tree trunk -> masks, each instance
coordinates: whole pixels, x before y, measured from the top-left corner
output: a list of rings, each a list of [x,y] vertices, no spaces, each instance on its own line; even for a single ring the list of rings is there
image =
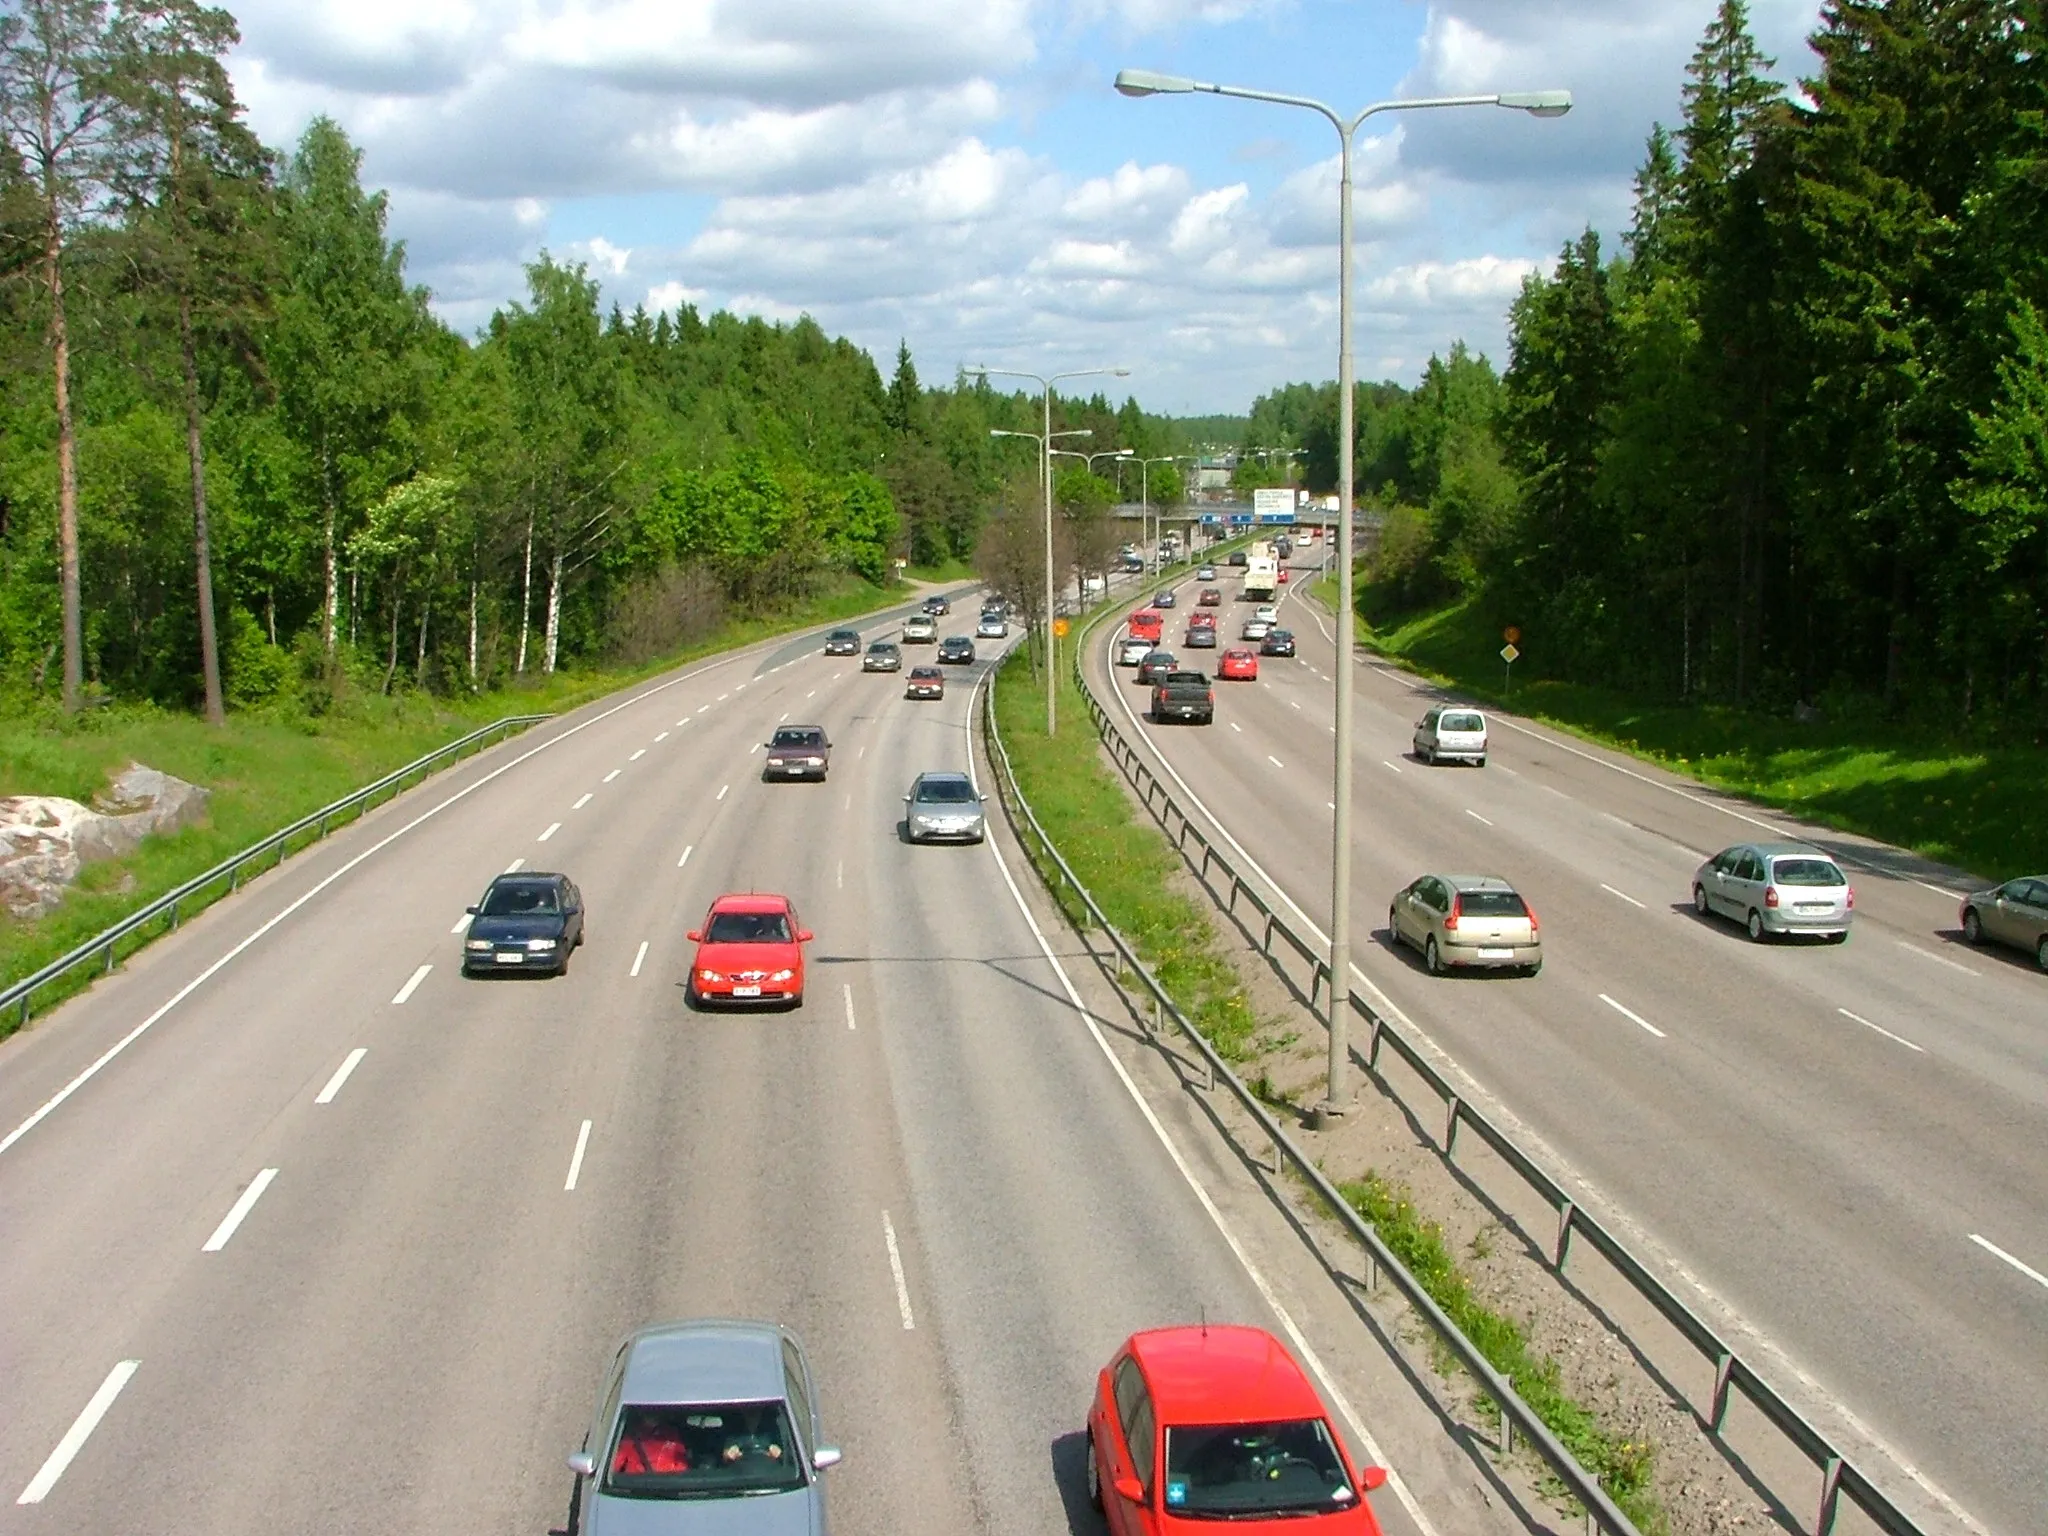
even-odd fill
[[[391,593],[391,611],[389,628],[387,669],[383,683],[382,691],[386,696],[390,694],[394,678],[398,654],[398,641],[401,607],[401,585],[398,575],[394,574]]]
[[[81,708],[83,675],[82,612],[80,588],[78,502],[75,429],[70,396],[70,365],[62,267],[62,230],[57,192],[51,178],[45,177],[44,279],[51,301],[49,333],[53,356],[54,400],[58,431],[60,588],[62,615],[62,704],[68,714]],[[46,142],[52,127],[46,105],[44,123]]]
[[[473,692],[478,688],[478,624],[479,584],[473,564],[473,572],[470,584],[468,649],[467,656],[469,681]]]
[[[425,688],[425,661],[432,599],[431,590],[423,598],[420,618],[416,659],[416,687]]]
[[[275,596],[274,587],[266,591],[266,604],[267,626],[270,644],[274,647],[278,644],[277,634]]]
[[[530,629],[534,517],[530,510],[525,537],[522,580],[522,609],[518,652],[515,667],[515,676],[523,677],[526,667]]]
[[[551,558],[545,639],[545,674],[552,675],[556,669],[558,654],[563,557],[559,548]]]
[[[347,639],[352,649],[356,642],[356,623],[359,604],[360,566],[352,566],[349,587],[349,597]]]
[[[331,663],[336,649],[339,605],[338,561],[336,544],[337,512],[333,481],[333,468],[331,455],[323,430],[321,452],[322,459],[323,551],[323,574],[324,580],[322,641],[325,654]],[[351,643],[353,639],[353,610],[351,616]]]
[[[179,317],[186,414],[188,454],[192,483],[197,606],[206,718],[216,726],[225,724],[210,563],[210,540],[199,394],[189,292],[180,287]]]

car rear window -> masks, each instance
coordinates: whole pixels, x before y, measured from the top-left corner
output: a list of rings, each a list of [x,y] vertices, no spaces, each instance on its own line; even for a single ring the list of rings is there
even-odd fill
[[[714,915],[706,934],[707,941],[714,943],[787,943],[792,939],[786,913],[721,912]]]
[[[970,783],[960,780],[928,780],[921,783],[916,798],[921,803],[956,804],[971,803],[975,798],[975,791]]]
[[[557,892],[551,884],[532,882],[496,885],[490,890],[483,905],[481,915],[492,917],[535,915],[553,915],[559,911]]]
[[[1841,886],[1847,883],[1840,869],[1831,861],[1821,858],[1795,856],[1774,860],[1772,879],[1778,884],[1811,887]]]
[[[1478,917],[1512,917],[1525,916],[1528,910],[1522,898],[1513,891],[1481,890],[1459,892],[1459,904],[1463,914]]]
[[[821,731],[795,728],[785,728],[776,730],[771,745],[778,748],[805,747],[823,747],[823,735]]]
[[[800,1447],[792,1435],[782,1402],[693,1405],[624,1405],[603,1486],[605,1493],[629,1497],[682,1499],[781,1492],[802,1487],[806,1479]]]
[[[1439,731],[1476,733],[1484,731],[1485,727],[1483,717],[1475,713],[1447,713],[1441,716],[1438,727]]]

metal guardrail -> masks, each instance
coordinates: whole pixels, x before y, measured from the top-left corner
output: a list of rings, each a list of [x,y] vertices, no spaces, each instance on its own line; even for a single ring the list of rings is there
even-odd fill
[[[97,964],[103,974],[113,971],[121,941],[140,934],[158,919],[168,917],[163,933],[177,929],[181,909],[224,881],[226,889],[212,893],[209,900],[237,889],[245,869],[260,858],[274,854],[273,865],[281,863],[293,842],[311,830],[310,843],[326,836],[333,821],[351,811],[366,811],[374,798],[388,789],[394,797],[414,775],[423,778],[490,739],[553,718],[549,713],[503,717],[423,756],[284,827],[151,902],[0,993],[0,1017],[15,1009],[17,1028],[27,1025],[34,995],[81,967]],[[149,941],[142,937],[128,952]]]
[[[1532,1446],[1564,1488],[1585,1509],[1587,1536],[1640,1536],[1635,1527],[1593,1475],[1587,1471],[1439,1305],[1367,1221],[1347,1202],[1316,1164],[1299,1149],[1262,1102],[1219,1055],[1114,926],[1055,846],[1021,791],[995,719],[997,679],[993,674],[981,717],[990,759],[997,767],[998,788],[1020,836],[1028,830],[1058,882],[1070,889],[1114,948],[1122,965],[1138,978],[1159,1015],[1170,1020],[1202,1057],[1210,1090],[1224,1085],[1270,1141],[1276,1177],[1284,1160],[1367,1252],[1371,1275],[1385,1274],[1451,1353],[1501,1409],[1504,1442],[1512,1443],[1509,1426]],[[1130,996],[1119,975],[1115,985]]]
[[[1461,1128],[1470,1130],[1550,1206],[1558,1221],[1549,1259],[1556,1272],[1563,1275],[1575,1236],[1590,1246],[1714,1367],[1714,1383],[1706,1420],[1713,1435],[1724,1435],[1731,1392],[1738,1392],[1822,1473],[1814,1536],[1831,1536],[1841,1498],[1846,1497],[1888,1536],[1929,1536],[1639,1259],[1485,1115],[1471,1106],[1415,1045],[1350,987],[1344,989],[1353,1012],[1368,1028],[1364,1053],[1354,1046],[1350,1055],[1389,1092],[1399,1094],[1379,1068],[1382,1049],[1390,1049],[1439,1096],[1444,1116],[1443,1156],[1454,1163]],[[1327,997],[1331,978],[1326,949],[1309,944],[1244,877],[1184,810],[1120,732],[1087,680],[1080,643],[1071,652],[1077,683],[1105,747],[1197,878],[1214,894],[1211,870],[1218,867],[1229,878],[1223,908],[1234,919],[1239,900],[1247,902],[1262,924],[1261,951],[1271,959],[1277,939],[1310,967],[1309,1007]],[[1190,840],[1199,848],[1199,861],[1189,849]]]

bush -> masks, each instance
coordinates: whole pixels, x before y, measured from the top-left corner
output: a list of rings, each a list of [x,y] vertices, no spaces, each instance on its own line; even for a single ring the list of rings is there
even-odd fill
[[[247,610],[233,604],[224,607],[225,633],[221,651],[224,693],[228,703],[241,709],[271,703],[292,681],[297,670],[291,652],[270,643],[258,621]]]

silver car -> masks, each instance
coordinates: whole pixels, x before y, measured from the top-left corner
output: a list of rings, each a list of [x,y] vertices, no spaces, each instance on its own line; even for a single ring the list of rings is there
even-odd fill
[[[2011,880],[1996,888],[1971,894],[1963,902],[1960,920],[1966,939],[1973,944],[1994,940],[2031,952],[2042,970],[2048,971],[2048,875]]]
[[[1516,969],[1533,976],[1542,970],[1540,925],[1532,909],[1508,881],[1496,877],[1426,874],[1395,895],[1389,909],[1390,937],[1420,951],[1429,974],[1440,976],[1459,968]]]
[[[977,624],[976,638],[1005,638],[1007,634],[1007,622],[1004,614],[984,612]]]
[[[1416,725],[1413,738],[1413,754],[1432,765],[1446,761],[1465,761],[1484,767],[1487,761],[1488,745],[1487,721],[1482,713],[1468,706],[1433,706]]]
[[[884,641],[870,642],[863,657],[862,671],[899,671],[902,665],[901,650],[895,643]]]
[[[985,799],[965,773],[946,771],[920,774],[905,796],[905,837],[911,842],[957,841],[980,843],[985,839],[985,818],[981,807]]]
[[[822,1442],[815,1386],[801,1346],[791,1332],[772,1323],[721,1320],[662,1323],[637,1330],[620,1346],[600,1386],[596,1414],[581,1449],[568,1460],[577,1480],[575,1528],[584,1536],[706,1536],[753,1532],[823,1536],[827,1529],[822,1471],[841,1461],[841,1451]]]
[[[936,643],[938,636],[938,628],[936,620],[932,615],[920,613],[906,617],[901,626],[901,638],[904,643]]]
[[[1696,870],[1692,891],[1694,909],[1700,916],[1724,915],[1742,924],[1753,941],[1761,942],[1772,935],[1817,934],[1836,944],[1846,941],[1853,916],[1854,892],[1841,868],[1823,850],[1794,841],[1734,845],[1711,857]]]

